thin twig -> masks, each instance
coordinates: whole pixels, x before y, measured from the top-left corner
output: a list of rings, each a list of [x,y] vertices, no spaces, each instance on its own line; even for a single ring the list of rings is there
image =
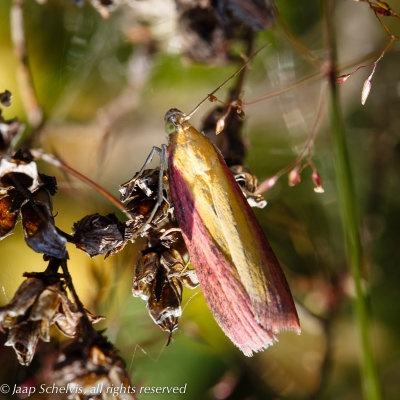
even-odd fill
[[[224,86],[232,79],[239,74],[245,69],[247,68],[249,64],[254,58],[257,54],[269,45],[270,44],[266,44],[260,48],[253,53],[245,62],[240,68],[227,78],[216,88],[204,98],[200,101],[200,102],[190,113],[186,115],[185,119],[188,120],[192,117],[202,104],[212,97],[216,92]]]
[[[287,86],[270,92],[260,97],[253,99],[249,101],[243,101],[241,105],[250,105],[260,102],[258,101],[268,100],[279,96],[297,89],[308,84],[310,84],[326,76],[326,70],[321,70],[305,77]],[[373,51],[359,59],[337,67],[337,71],[342,71],[351,68],[376,56],[382,53],[382,51]],[[371,67],[373,64],[371,62]]]
[[[127,215],[128,215],[126,210],[124,206],[121,202],[105,189],[96,183],[92,180],[71,167],[59,158],[56,157],[47,153],[42,150],[36,149],[31,149],[30,151],[35,158],[40,159],[48,163],[64,170],[90,186],[106,198],[111,202],[119,209]]]

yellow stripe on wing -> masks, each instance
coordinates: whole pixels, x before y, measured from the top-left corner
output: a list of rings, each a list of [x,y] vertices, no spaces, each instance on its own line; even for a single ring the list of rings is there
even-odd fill
[[[174,145],[174,164],[179,169],[193,196],[195,206],[211,236],[226,258],[232,262],[232,266],[236,269],[242,283],[249,295],[253,303],[262,304],[268,304],[268,287],[262,267],[266,262],[258,241],[254,239],[254,227],[251,220],[243,209],[243,199],[239,197],[232,187],[232,183],[228,178],[215,149],[209,140],[187,123],[183,126],[179,126],[173,139]]]

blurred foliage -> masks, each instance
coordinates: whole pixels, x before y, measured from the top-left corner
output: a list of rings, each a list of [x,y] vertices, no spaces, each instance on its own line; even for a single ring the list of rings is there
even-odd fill
[[[358,341],[351,307],[352,285],[345,259],[328,123],[325,117],[314,144],[313,159],[323,180],[325,194],[314,194],[310,168],[304,171],[300,185],[288,187],[285,175],[266,194],[268,207],[256,213],[286,273],[294,296],[298,301],[303,334],[281,334],[279,344],[250,359],[245,358],[225,337],[211,316],[200,291],[184,291],[184,312],[171,345],[165,348],[167,337],[149,318],[143,302],[131,297],[131,279],[141,243],[130,245],[121,253],[104,261],[101,257],[91,259],[71,246],[69,266],[78,292],[87,308],[108,318],[100,324],[125,360],[134,384],[153,386],[187,386],[186,395],[141,395],[140,399],[227,399],[308,398],[314,394],[324,373],[319,399],[361,399],[358,367]],[[138,170],[152,146],[167,142],[163,127],[164,112],[173,106],[188,112],[209,92],[235,70],[235,65],[197,64],[184,59],[174,41],[176,30],[162,8],[158,16],[144,23],[144,11],[138,11],[136,2],[122,7],[105,20],[88,3],[79,8],[66,0],[49,0],[44,6],[30,0],[25,7],[28,53],[36,92],[47,119],[40,145],[117,195],[117,188]],[[396,42],[377,67],[371,93],[365,106],[360,103],[361,87],[370,70],[361,70],[340,88],[356,184],[366,262],[366,289],[369,293],[373,343],[386,400],[400,398],[399,296],[400,276],[398,249],[400,238],[400,206],[398,197],[400,158],[399,112],[400,72],[398,68],[399,47]],[[261,182],[292,161],[301,149],[313,126],[319,93],[319,81],[246,108],[245,140],[248,146],[247,165]],[[258,35],[257,46],[269,40],[272,44],[254,59],[244,91],[244,99],[249,100],[292,83],[317,70],[292,49],[279,25],[273,31]],[[339,64],[358,63],[366,54],[383,49],[388,38],[364,3],[342,0],[337,2],[335,20],[337,24]],[[91,189],[60,171],[41,163],[42,172],[57,177],[59,191],[54,200],[57,226],[70,233],[72,224],[87,214],[115,212],[112,205]],[[43,258],[24,245],[21,229],[18,225],[15,234],[0,242],[0,261],[1,304],[7,303],[19,285],[24,271],[44,270]],[[318,56],[324,55],[320,1],[300,2],[278,0],[277,8],[296,36]],[[12,106],[4,111],[5,116],[26,120],[16,80],[16,64],[10,38],[9,15],[11,0],[2,0],[0,6],[0,91],[7,89],[13,93]],[[40,354],[28,368],[19,367],[11,348],[0,347],[1,365],[0,382],[21,384],[31,379],[44,380],[53,349],[50,344],[42,344]],[[147,65],[138,77],[144,84],[131,104],[124,104],[127,110],[108,126],[104,122],[113,105],[135,78],[134,61],[144,52],[148,52]],[[344,295],[335,312],[330,316],[326,302],[334,285],[343,287]],[[150,27],[154,45],[133,39],[131,27]],[[194,124],[198,125],[210,106],[206,104],[196,115]],[[329,333],[326,337],[326,325],[313,315],[328,317]],[[390,2],[393,9],[400,11],[400,0]],[[331,353],[326,365],[322,364],[328,348]],[[217,97],[224,99],[226,88]]]

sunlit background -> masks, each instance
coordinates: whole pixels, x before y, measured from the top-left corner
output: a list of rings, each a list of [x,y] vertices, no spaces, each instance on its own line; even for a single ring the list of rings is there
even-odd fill
[[[131,296],[131,282],[135,264],[144,243],[130,244],[120,253],[105,260],[101,255],[92,259],[69,244],[69,267],[79,295],[88,310],[107,317],[99,326],[119,350],[136,385],[159,386],[187,386],[186,395],[141,395],[141,399],[340,399],[362,399],[359,364],[361,350],[352,305],[354,290],[345,256],[328,116],[326,112],[313,146],[313,160],[322,178],[325,194],[314,193],[310,167],[303,171],[301,184],[290,188],[285,174],[265,195],[269,205],[256,213],[282,265],[297,303],[303,334],[283,333],[273,347],[248,359],[224,336],[207,307],[200,290],[184,290],[183,314],[171,345],[166,348],[167,335],[151,321],[143,301]],[[104,20],[88,3],[79,7],[66,0],[48,0],[44,5],[28,0],[25,7],[28,55],[37,96],[45,115],[45,125],[41,135],[41,146],[118,196],[119,185],[130,179],[143,163],[152,147],[167,142],[163,119],[165,112],[172,106],[188,112],[236,69],[235,65],[191,62],[182,56],[182,39],[176,19],[174,2],[165,0],[131,1]],[[400,90],[399,45],[395,43],[377,66],[370,95],[365,105],[361,105],[361,89],[372,68],[362,69],[341,86],[340,93],[355,180],[365,258],[365,289],[368,294],[372,341],[385,399],[400,399],[400,305],[399,296],[400,274],[398,250],[400,239],[399,171],[400,167]],[[321,78],[306,85],[246,107],[245,141],[247,148],[246,166],[263,181],[291,162],[301,150],[312,130],[321,92]],[[257,36],[257,46],[270,43],[252,62],[243,97],[250,101],[320,71],[296,51],[281,26]],[[365,3],[346,0],[337,1],[335,18],[340,66],[348,66],[344,73],[374,61],[389,41],[387,35]],[[83,183],[55,168],[40,162],[40,171],[57,177],[59,191],[53,200],[57,226],[68,233],[74,223],[88,214],[114,212],[125,219],[107,200]],[[0,305],[7,304],[22,281],[23,271],[44,271],[43,257],[26,246],[19,223],[13,235],[0,242]],[[277,7],[295,37],[320,58],[324,55],[324,30],[319,0],[300,1],[276,0]],[[31,380],[40,383],[54,359],[54,351],[65,338],[54,329],[54,342],[41,345],[30,367],[19,366],[11,347],[0,347],[0,382],[20,384]],[[7,89],[13,93],[12,106],[3,110],[4,117],[26,119],[17,83],[16,64],[10,37],[9,14],[12,0],[1,0],[0,5],[0,92]],[[208,103],[197,112],[192,124],[198,125],[213,105]],[[400,21],[394,19],[387,22],[395,35],[400,33]],[[393,9],[400,12],[400,0],[390,2]],[[227,98],[227,88],[217,95],[222,99]],[[363,59],[375,51],[375,58]]]

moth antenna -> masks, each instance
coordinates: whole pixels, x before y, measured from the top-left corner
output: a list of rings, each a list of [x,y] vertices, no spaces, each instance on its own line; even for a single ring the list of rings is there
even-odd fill
[[[210,93],[203,99],[200,102],[191,112],[184,117],[184,120],[189,120],[195,112],[199,109],[201,105],[205,102],[232,79],[236,76],[242,71],[243,71],[259,52],[268,46],[269,46],[269,43],[267,43],[252,54],[251,54],[241,67],[237,70],[231,75],[227,78],[215,89]]]

